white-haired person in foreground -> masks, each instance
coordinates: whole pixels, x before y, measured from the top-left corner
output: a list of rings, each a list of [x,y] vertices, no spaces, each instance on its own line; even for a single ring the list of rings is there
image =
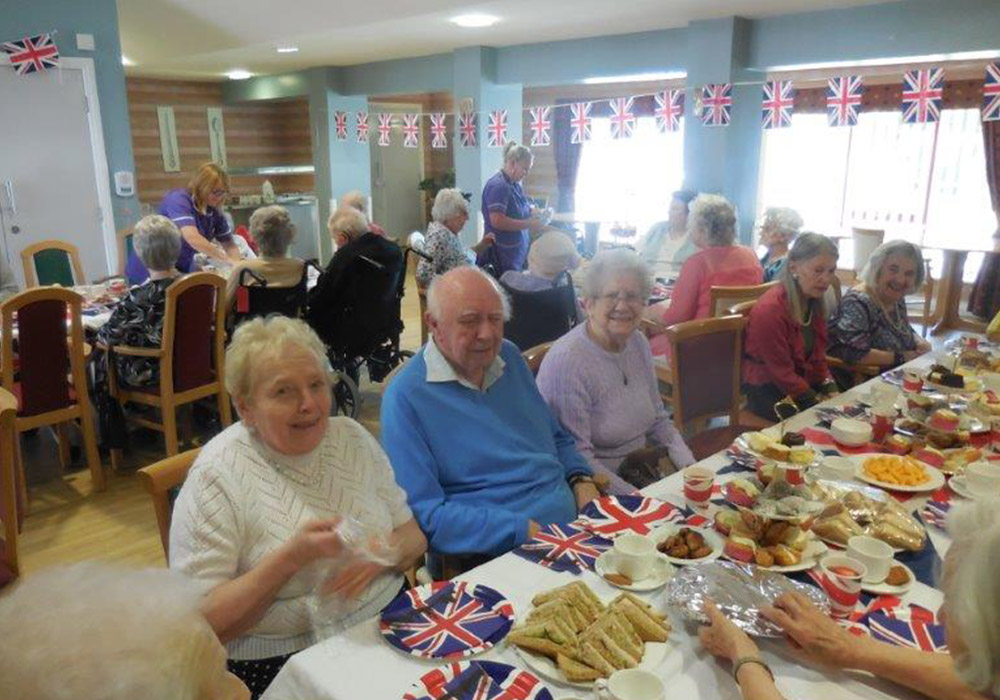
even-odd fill
[[[226,670],[226,652],[200,612],[201,595],[194,583],[175,573],[161,569],[132,570],[95,562],[53,567],[24,579],[0,601],[0,696],[8,700],[245,700],[250,697],[246,686]]]
[[[467,248],[461,240],[460,233],[469,217],[467,201],[460,190],[452,188],[444,188],[437,193],[431,212],[432,220],[428,226],[425,240],[424,251],[432,260],[420,259],[416,272],[416,278],[421,285],[427,286],[434,276],[442,274],[455,267],[474,264],[477,256],[494,243],[495,237],[489,232],[474,246]]]
[[[228,649],[231,671],[245,681],[255,696],[265,689],[290,655],[316,642],[307,603],[315,588],[350,599],[339,622],[346,626],[375,615],[401,591],[404,572],[423,554],[427,543],[412,515],[384,452],[364,427],[347,417],[331,417],[331,374],[322,342],[303,321],[274,316],[246,322],[236,329],[225,362],[226,385],[241,419],[207,443],[194,463],[176,501],[170,532],[170,567],[200,581],[206,591],[203,613]],[[344,565],[332,581],[322,582],[324,563],[344,552],[335,526],[346,516],[357,519],[375,534],[383,535],[398,554],[395,567],[363,562]]]
[[[929,653],[853,635],[798,594],[788,594],[778,598],[774,608],[765,608],[761,613],[782,628],[797,657],[806,663],[834,669],[863,671],[899,684],[935,700],[981,700],[1000,697],[1000,556],[1000,498],[967,502],[955,508],[947,523],[953,542],[945,558],[941,585],[945,597],[939,615],[945,625],[949,654]],[[784,697],[775,686],[771,674],[755,643],[711,605],[707,611],[711,623],[700,631],[701,640],[710,652],[733,663],[744,700],[779,700]]]
[[[803,220],[796,210],[786,207],[770,207],[765,210],[759,229],[759,243],[766,247],[767,251],[760,261],[764,271],[764,282],[769,282],[778,278],[778,274],[785,263],[789,248],[802,229]]]

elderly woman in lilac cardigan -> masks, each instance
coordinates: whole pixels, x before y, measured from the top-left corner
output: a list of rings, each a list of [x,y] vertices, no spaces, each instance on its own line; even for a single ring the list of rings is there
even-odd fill
[[[651,445],[664,447],[675,468],[686,467],[696,461],[665,411],[658,389],[649,342],[638,329],[651,286],[651,276],[646,266],[634,252],[623,248],[600,252],[589,266],[583,288],[584,304],[589,319],[555,342],[543,360],[537,379],[540,391],[555,416],[576,441],[578,449],[596,471],[610,476],[612,493],[632,493],[636,487],[618,475],[619,467],[629,454]]]

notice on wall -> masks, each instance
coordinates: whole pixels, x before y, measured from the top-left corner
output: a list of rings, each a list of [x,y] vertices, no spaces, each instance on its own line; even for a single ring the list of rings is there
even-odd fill
[[[227,163],[225,139],[222,108],[216,107],[208,107],[207,114],[212,158],[213,162],[223,168],[227,168]]]
[[[157,112],[162,158],[165,172],[179,172],[181,168],[177,139],[174,111],[171,106],[157,106]]]

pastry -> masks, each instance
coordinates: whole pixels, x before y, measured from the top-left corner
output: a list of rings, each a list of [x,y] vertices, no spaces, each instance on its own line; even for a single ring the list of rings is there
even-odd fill
[[[909,573],[907,571],[903,566],[897,565],[891,567],[885,581],[886,584],[892,586],[901,586],[907,584],[910,579]]]
[[[931,414],[928,423],[932,429],[948,432],[955,431],[959,428],[959,415],[950,409],[938,409]]]
[[[724,553],[732,560],[748,563],[755,560],[756,546],[753,540],[747,537],[731,536],[726,541],[724,547]]]
[[[927,446],[913,451],[912,456],[916,459],[932,466],[939,468],[944,465],[945,459],[944,455],[940,450],[930,446]]]
[[[759,453],[763,453],[770,445],[774,443],[773,439],[759,432],[752,432],[745,435],[748,447],[752,450]]]
[[[614,585],[623,586],[631,585],[633,582],[631,578],[623,574],[617,573],[604,573],[604,578]]]
[[[804,446],[790,447],[790,461],[796,464],[805,465],[811,464],[815,459],[815,453],[812,448]]]
[[[890,436],[886,442],[886,446],[889,451],[895,454],[903,455],[909,453],[913,446],[912,440],[905,436],[896,434]]]
[[[788,431],[782,436],[781,443],[789,447],[795,447],[805,445],[805,436],[798,432]]]
[[[789,461],[791,449],[787,446],[777,443],[772,442],[761,452],[764,456],[773,459],[780,461]]]
[[[932,398],[919,394],[910,394],[907,398],[907,405],[909,409],[916,409],[929,410],[933,403]]]
[[[742,522],[738,512],[731,510],[721,510],[716,513],[714,520],[715,529],[723,535],[728,536],[735,525]]]

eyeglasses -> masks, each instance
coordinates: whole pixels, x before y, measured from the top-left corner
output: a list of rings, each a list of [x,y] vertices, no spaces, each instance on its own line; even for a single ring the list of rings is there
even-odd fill
[[[210,194],[215,197],[223,197],[228,194],[228,190],[221,188],[215,188],[210,191]]]
[[[641,295],[630,292],[625,293],[621,292],[600,295],[598,299],[611,305],[616,305],[620,300],[631,306],[642,305],[645,300]]]

